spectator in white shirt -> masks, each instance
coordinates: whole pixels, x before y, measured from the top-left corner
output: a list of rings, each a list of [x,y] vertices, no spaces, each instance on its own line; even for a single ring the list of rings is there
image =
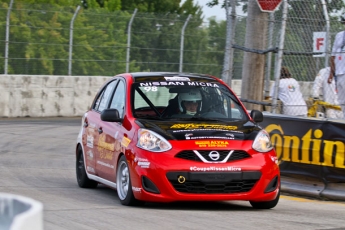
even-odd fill
[[[307,106],[300,89],[299,83],[293,78],[292,78],[290,73],[287,67],[282,67],[280,77],[278,91],[278,99],[282,102],[283,106],[282,113],[286,115],[300,116],[307,117]],[[272,85],[270,92],[270,97],[272,98],[274,93],[275,81]]]
[[[333,78],[336,76],[336,84],[338,96],[338,100],[341,107],[344,115],[345,115],[345,31],[337,32],[332,49],[332,52],[330,60],[330,71],[328,79],[328,83],[331,84]],[[345,14],[343,14],[340,18],[341,23],[345,25]]]
[[[328,80],[328,79],[330,72],[330,67],[326,67],[326,68],[321,69],[317,75],[314,81],[313,88],[313,98],[316,99],[320,99],[321,94],[322,95],[323,101],[329,103],[333,105],[339,105],[334,78],[329,85]],[[329,108],[326,108],[326,117],[329,118],[342,119],[343,117],[343,113],[341,110],[337,110]]]

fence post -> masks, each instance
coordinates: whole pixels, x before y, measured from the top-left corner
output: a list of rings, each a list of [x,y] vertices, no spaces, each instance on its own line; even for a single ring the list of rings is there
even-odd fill
[[[137,8],[135,8],[135,9],[129,23],[128,27],[127,36],[128,36],[127,43],[127,47],[126,64],[126,70],[127,74],[129,72],[130,56],[130,52],[131,36],[131,29],[132,23],[137,12]]]
[[[229,5],[228,1],[225,2],[226,18],[226,41],[224,58],[224,62],[222,76],[223,81],[227,83],[230,87],[231,86],[233,65],[233,51],[232,46],[234,37],[234,33],[236,22],[236,0],[235,1],[231,1],[231,7],[232,11],[230,15],[229,10]]]
[[[325,67],[329,66],[329,56],[330,46],[329,48],[330,40],[330,24],[329,17],[325,0],[321,0],[321,1],[323,8],[323,12],[325,17],[326,23],[326,38],[325,45],[326,49],[325,58]]]
[[[14,0],[11,0],[10,3],[7,14],[6,23],[6,30],[5,47],[5,57],[4,74],[7,75],[8,73],[8,64],[9,42],[9,33],[10,27],[9,29],[10,21],[10,14],[12,9],[13,3]]]
[[[277,105],[277,101],[279,85],[280,75],[280,71],[282,62],[283,54],[284,43],[285,35],[286,23],[287,17],[288,5],[287,0],[283,0],[283,13],[281,31],[280,36],[280,40],[279,44],[277,60],[275,68],[275,83],[274,92],[272,100],[272,113],[276,113]]]
[[[73,33],[74,21],[81,7],[79,4],[78,7],[77,7],[75,12],[71,20],[70,27],[70,31],[69,48],[69,62],[68,71],[68,75],[71,76],[72,72],[72,57],[73,41]]]
[[[222,80],[226,83],[228,84],[229,82],[230,61],[230,57],[231,41],[231,24],[229,10],[229,5],[228,1],[225,1],[226,22],[226,35],[225,48],[224,59],[222,75]]]
[[[182,28],[181,35],[180,53],[180,57],[179,72],[182,72],[183,66],[183,56],[184,40],[184,35],[185,29],[191,17],[191,14],[189,14]]]
[[[270,51],[267,55],[267,62],[266,60],[267,66],[265,76],[265,81],[264,96],[265,98],[269,96],[270,87],[270,83],[271,67],[272,54]],[[273,36],[274,22],[275,18],[274,16],[274,12],[271,12],[269,15],[269,27],[268,48],[271,48],[273,45]]]

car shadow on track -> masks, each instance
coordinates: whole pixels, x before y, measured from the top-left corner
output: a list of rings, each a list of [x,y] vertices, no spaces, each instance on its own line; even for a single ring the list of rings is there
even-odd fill
[[[211,201],[207,202],[203,201],[195,201],[191,202],[184,202],[162,203],[148,203],[148,202],[143,206],[140,208],[151,209],[173,210],[191,210],[212,211],[247,211],[251,210],[253,211],[257,211],[250,206],[249,202],[244,201],[240,203],[244,203],[242,204],[238,204],[238,200],[236,204],[231,201]]]
[[[146,202],[145,204],[137,206],[123,206],[130,208],[150,209],[171,210],[190,210],[213,211],[250,211],[248,210],[254,211],[258,211],[251,207],[248,201],[195,201],[191,202],[188,201],[184,202],[176,202],[166,203]],[[112,198],[117,197],[112,201],[115,203],[121,205],[120,201],[117,196],[117,192],[114,190],[100,184],[96,190],[102,190],[102,193],[106,194],[112,197]]]

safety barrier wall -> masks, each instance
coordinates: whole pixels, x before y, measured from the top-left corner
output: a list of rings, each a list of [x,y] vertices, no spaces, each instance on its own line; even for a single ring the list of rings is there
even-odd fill
[[[37,75],[0,75],[0,117],[44,117],[67,116],[81,116],[89,107],[95,95],[100,87],[110,77],[102,76],[71,76]],[[312,82],[300,82],[303,94],[307,99],[310,95]],[[232,80],[232,88],[237,95],[240,95],[241,87],[241,80]]]
[[[0,229],[7,230],[22,230],[26,229],[43,230],[43,207],[42,203],[27,197],[12,194],[0,193]]]
[[[98,76],[66,76],[24,75],[0,75],[0,117],[45,117],[68,116],[81,116],[89,107],[96,93],[101,86],[110,77]]]
[[[279,159],[282,178],[282,191],[302,195],[328,199],[335,200],[345,200],[345,120],[341,120],[312,118],[301,118],[268,113],[264,111],[264,120],[261,124],[269,133]]]

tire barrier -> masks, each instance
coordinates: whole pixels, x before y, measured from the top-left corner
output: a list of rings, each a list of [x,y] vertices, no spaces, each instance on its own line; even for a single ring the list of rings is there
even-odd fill
[[[328,119],[292,117],[264,112],[264,121],[260,124],[270,135],[273,144],[276,150],[280,165],[282,180],[282,191],[293,194],[324,199],[345,201],[345,120],[336,120]]]
[[[29,198],[21,196],[3,193],[0,193],[0,230],[21,230],[28,229],[43,230],[43,205],[39,202]]]

